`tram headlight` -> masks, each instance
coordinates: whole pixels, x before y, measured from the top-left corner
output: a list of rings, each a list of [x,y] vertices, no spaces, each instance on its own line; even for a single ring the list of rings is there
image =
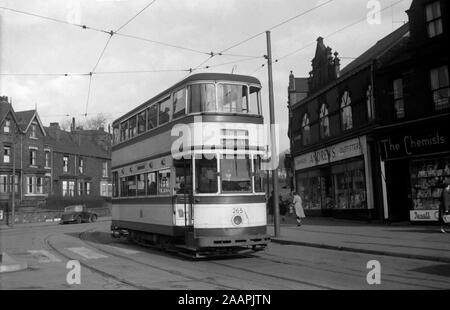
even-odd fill
[[[242,217],[240,216],[235,216],[233,219],[233,223],[237,226],[241,225],[243,221]]]

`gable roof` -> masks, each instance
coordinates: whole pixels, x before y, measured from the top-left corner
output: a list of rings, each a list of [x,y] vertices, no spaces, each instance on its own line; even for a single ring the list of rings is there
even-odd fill
[[[377,59],[382,56],[392,48],[400,41],[409,33],[409,23],[406,23],[390,34],[380,40],[374,45],[365,52],[358,57],[344,68],[340,72],[341,76],[358,69],[363,66]]]
[[[29,111],[24,111],[16,112],[18,123],[20,127],[23,132],[27,132],[33,120],[36,119],[42,131],[44,136],[46,135],[45,127],[43,125],[38,115],[36,110],[27,110]]]
[[[10,104],[6,102],[0,102],[0,123],[1,125],[8,115],[9,114],[11,114],[12,117],[17,124],[18,122],[17,117],[11,105],[12,104]]]
[[[49,134],[44,138],[45,144],[50,145],[54,151],[62,153],[78,155],[88,157],[95,157],[107,159],[111,158],[110,151],[103,148],[97,143],[94,140],[97,135],[91,131],[87,132],[81,131],[69,132],[59,129],[54,129],[50,127],[45,127],[45,128]],[[101,134],[107,135],[107,133],[103,133]]]

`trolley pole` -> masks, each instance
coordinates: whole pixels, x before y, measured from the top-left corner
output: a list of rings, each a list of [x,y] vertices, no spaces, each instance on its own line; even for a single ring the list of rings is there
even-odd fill
[[[277,155],[278,157],[278,151],[276,148],[277,143],[276,142],[275,120],[274,103],[273,81],[272,66],[271,38],[271,32],[266,30],[267,44],[267,55],[268,69],[269,91],[269,102],[270,114],[271,150],[272,162]],[[272,171],[273,196],[274,230],[275,237],[280,237],[280,215],[279,211],[278,176],[278,167],[276,166]]]

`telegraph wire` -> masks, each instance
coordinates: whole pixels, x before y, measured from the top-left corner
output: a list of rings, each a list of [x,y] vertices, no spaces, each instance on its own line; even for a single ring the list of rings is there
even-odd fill
[[[92,74],[90,74],[89,81],[88,92],[87,94],[86,107],[84,116],[87,117],[88,113],[88,109],[89,101],[91,93],[92,79]]]
[[[118,28],[115,32],[117,32],[124,28],[126,26],[138,16],[149,7],[155,3],[157,1],[155,0],[154,0],[148,4],[140,11],[130,19],[124,24]]]
[[[330,0],[328,1],[323,3],[312,8],[308,10],[304,11],[297,15],[281,22],[267,29],[268,30],[272,30],[277,28],[289,22],[305,15],[328,4],[334,1],[335,0]],[[249,41],[266,33],[266,31],[262,31],[262,32],[256,34],[250,37],[231,46],[221,51],[220,53],[223,53],[232,49]]]
[[[96,70],[106,50],[113,36],[113,35],[111,32],[110,36],[107,41],[97,61],[91,72],[91,73],[95,73]]]
[[[329,38],[362,22],[367,20],[367,15],[362,18],[357,20],[330,33],[323,38],[325,39]],[[277,63],[282,60],[300,52],[316,44],[318,42],[315,40],[302,47],[282,56],[274,60],[274,64]],[[406,0],[400,0],[396,2],[395,2],[388,6],[378,11],[378,13],[380,13],[393,7],[405,1]],[[259,68],[252,73],[253,74],[255,73],[265,66],[265,64],[262,64]],[[350,60],[350,57],[346,57],[349,58]]]

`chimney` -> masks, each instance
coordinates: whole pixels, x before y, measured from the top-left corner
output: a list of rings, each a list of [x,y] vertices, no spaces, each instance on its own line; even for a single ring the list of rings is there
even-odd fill
[[[0,96],[0,103],[7,103],[8,105],[8,97],[6,96]]]
[[[293,74],[293,71],[290,71],[289,80],[289,91],[295,91],[295,78]]]
[[[61,130],[58,122],[51,122],[50,125],[48,132],[50,135],[51,136],[55,138],[55,139],[59,141],[60,137],[60,132]]]
[[[72,121],[71,128],[71,132],[75,131],[76,128],[75,123],[75,119],[73,116]]]
[[[338,57],[338,52],[335,52],[334,55],[335,57],[333,61],[334,65],[335,73],[336,78],[339,78],[340,76],[340,59]]]

